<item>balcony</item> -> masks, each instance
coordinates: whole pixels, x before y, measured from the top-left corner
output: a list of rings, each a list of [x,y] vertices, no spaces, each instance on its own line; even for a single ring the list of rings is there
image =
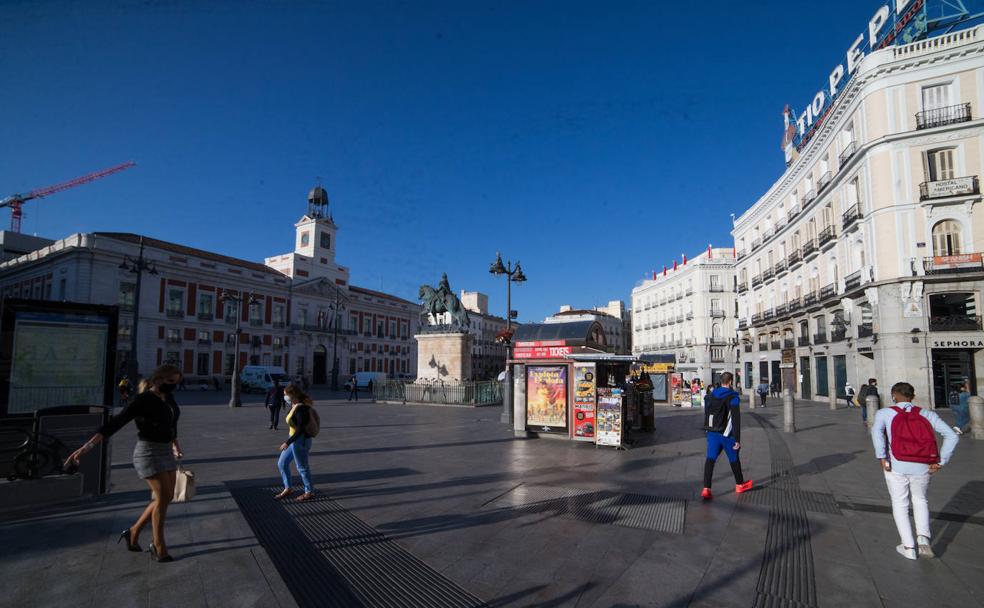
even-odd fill
[[[251,336],[250,341],[250,347],[253,348],[260,348],[262,345],[261,338],[258,336]]]
[[[752,279],[751,283],[753,288],[757,287],[763,283],[762,275],[757,275],[752,277]]]
[[[684,315],[680,314],[675,317],[676,322],[679,323],[683,322],[684,320]]]
[[[744,250],[737,250],[736,253],[736,261],[739,261],[744,258],[747,254],[748,253]]]
[[[873,326],[870,324],[862,324],[857,326],[857,337],[862,338],[871,337],[873,334]]]
[[[213,311],[198,311],[196,315],[197,319],[204,321],[209,321],[213,320],[214,316]]]
[[[850,274],[845,277],[845,290],[848,291],[855,289],[859,287],[861,283],[861,270],[858,270]]]
[[[797,340],[797,343],[799,347],[806,347],[811,345],[809,337],[800,336]]]
[[[711,356],[711,363],[725,363],[725,357],[723,353],[716,352],[712,351]]]
[[[781,350],[781,344],[779,340],[775,340],[770,342],[770,346],[771,350]]]
[[[797,298],[791,298],[787,304],[788,308],[788,312],[791,314],[802,307],[802,303],[800,298],[796,297]]]
[[[134,306],[132,302],[130,303],[122,303],[118,304],[118,308],[120,312],[125,312],[132,313],[134,310]]]
[[[770,239],[774,232],[772,228],[770,227],[771,228],[767,228],[762,231],[762,238],[763,242],[767,241]]]
[[[694,293],[692,288],[687,288],[685,292],[686,297],[687,296],[691,296]]]
[[[774,270],[771,266],[763,271],[762,276],[764,281],[771,281],[774,277]]]
[[[181,343],[183,338],[179,335],[169,335],[164,339],[168,343]]]
[[[168,308],[166,312],[166,316],[170,318],[184,318],[185,314],[184,310],[176,308]]]
[[[272,327],[277,329],[281,329],[285,328],[285,322],[283,321],[273,321],[272,326]]]
[[[693,314],[692,312],[688,312],[685,316],[686,320],[692,320],[693,318]]]
[[[776,277],[778,277],[787,272],[787,264],[785,260],[781,260],[775,264],[774,269],[774,273]]]
[[[661,327],[665,327],[667,325],[667,321],[665,319],[661,319],[659,322],[659,326]]]
[[[762,244],[762,240],[760,239],[756,239],[752,241],[751,246],[751,250],[754,251],[759,248]]]
[[[816,345],[824,344],[827,343],[827,338],[826,333],[813,334],[813,343]]]
[[[828,243],[833,244],[836,234],[833,226],[828,226],[821,231],[818,236],[818,242],[821,249],[824,249]]]
[[[278,352],[283,350],[283,344],[274,343],[272,346],[273,351]]]
[[[801,210],[800,206],[798,204],[794,204],[789,208],[788,213],[788,217],[791,219],[797,215],[798,215]]]
[[[720,293],[724,292],[724,286],[719,284],[713,284],[709,286],[709,291],[713,293]]]
[[[846,327],[842,329],[833,329],[831,332],[831,341],[836,342],[843,341],[847,336],[847,329]]]
[[[972,272],[978,272],[982,270],[982,252],[944,256],[938,256],[928,257],[924,259],[924,270],[927,275],[933,275],[957,273]]]
[[[763,314],[763,319],[764,321],[768,321],[772,320],[775,316],[775,314],[774,310],[770,309],[766,310]]]
[[[844,149],[839,156],[839,162],[842,166],[856,153],[857,149],[857,141],[852,141],[846,145]]]
[[[820,177],[818,181],[818,190],[822,191],[831,181],[832,177],[832,173],[828,170],[822,175]]]
[[[820,294],[820,300],[824,301],[833,297],[837,295],[836,284],[829,284],[821,287]]]
[[[860,203],[856,203],[842,214],[842,231],[846,231],[850,227],[856,223],[863,215],[861,208]]]
[[[743,318],[738,321],[738,329],[741,330],[746,330],[748,327],[748,320]]]
[[[788,338],[783,340],[783,347],[784,349],[788,349],[795,348],[795,340],[791,338]]]
[[[976,175],[942,180],[924,182],[920,184],[920,201],[939,199],[944,199],[957,196],[980,194],[979,178]]]
[[[946,315],[942,316],[931,316],[929,321],[930,331],[978,331],[982,329],[981,317],[974,315]]]
[[[806,294],[802,297],[802,301],[803,307],[808,308],[812,307],[818,303],[817,292],[811,292]]]
[[[767,342],[759,342],[758,347],[759,352],[764,352],[769,350],[769,343]]]
[[[788,261],[788,266],[789,270],[791,270],[803,262],[801,250],[797,249],[790,253],[787,257]]]
[[[778,318],[785,316],[788,312],[788,305],[786,304],[776,305],[775,309],[775,316]]]
[[[803,261],[807,261],[811,256],[818,254],[818,247],[816,241],[812,239],[807,239],[801,249]]]
[[[231,346],[235,346],[236,344],[236,335],[234,334],[229,334],[226,338],[225,343],[226,345]]]
[[[763,319],[763,317],[761,313],[756,313],[751,316],[751,322],[752,326],[760,324]]]
[[[752,345],[750,344],[745,344],[743,348],[745,353],[751,353],[752,351]]]
[[[916,113],[916,126],[917,130],[933,128],[953,124],[972,121],[971,105],[968,101],[967,103],[959,104],[945,107],[926,110]]]
[[[815,189],[811,189],[807,191],[804,195],[803,200],[804,206],[809,203],[816,199],[817,194]]]
[[[743,282],[739,282],[737,285],[736,290],[739,295],[748,291],[748,287],[747,283]]]
[[[231,315],[233,316],[225,316],[224,319],[224,323],[228,325],[235,325],[237,321],[235,315]]]

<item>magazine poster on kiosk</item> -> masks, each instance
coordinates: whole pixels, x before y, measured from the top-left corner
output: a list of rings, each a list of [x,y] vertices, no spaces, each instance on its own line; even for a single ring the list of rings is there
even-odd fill
[[[594,363],[575,363],[573,368],[574,380],[574,407],[573,436],[574,440],[590,441],[594,440],[596,425],[595,407],[596,403],[596,371]]]
[[[598,388],[597,425],[596,445],[604,446],[621,447],[623,438],[622,395],[622,389]]]
[[[527,430],[538,432],[568,433],[568,401],[567,366],[549,365],[540,366],[531,365],[526,367],[527,397]]]
[[[671,403],[678,406],[683,404],[685,400],[683,378],[683,374],[681,373],[675,372],[670,374],[671,398]]]

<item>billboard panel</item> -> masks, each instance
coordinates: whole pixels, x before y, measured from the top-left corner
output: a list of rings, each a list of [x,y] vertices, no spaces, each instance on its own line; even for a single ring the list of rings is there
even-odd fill
[[[531,365],[526,367],[527,397],[527,429],[537,432],[567,432],[568,424],[568,399],[567,366],[539,366]]]

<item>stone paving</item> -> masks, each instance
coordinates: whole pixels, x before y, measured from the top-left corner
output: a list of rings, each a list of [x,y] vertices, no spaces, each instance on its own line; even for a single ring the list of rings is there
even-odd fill
[[[742,462],[758,489],[738,498],[725,460],[716,469],[714,502],[698,501],[704,448],[698,410],[658,409],[656,430],[626,452],[549,439],[517,440],[498,420],[500,410],[351,403],[319,395],[323,429],[313,448],[311,463],[322,499],[304,512],[290,509],[258,522],[268,529],[257,535],[255,516],[241,510],[243,492],[277,485],[276,450],[285,433],[267,430],[266,412],[252,395],[241,409],[228,409],[221,394],[178,393],[183,406],[181,433],[187,466],[199,477],[199,495],[191,502],[171,506],[166,534],[176,562],[160,565],[115,544],[115,536],[137,516],[149,494],[128,463],[136,432],[126,428],[113,441],[112,493],[94,500],[0,516],[0,563],[4,585],[0,606],[280,606],[343,605],[316,594],[317,585],[348,585],[364,605],[397,605],[391,595],[365,601],[372,576],[396,576],[402,567],[426,569],[427,577],[491,606],[978,606],[984,603],[984,483],[980,476],[984,444],[964,436],[950,465],[934,478],[930,494],[937,559],[910,562],[895,554],[897,539],[884,482],[858,411],[807,402],[797,406],[797,434],[782,434],[781,406],[750,410],[744,419]],[[612,510],[612,504],[631,505],[638,495],[686,505],[682,533],[619,525],[625,511]],[[365,559],[347,568],[341,552],[383,544],[388,547],[386,560]],[[555,498],[519,509],[523,495],[575,496]],[[330,517],[357,532],[331,530]],[[426,605],[426,588],[423,598],[403,605]]]

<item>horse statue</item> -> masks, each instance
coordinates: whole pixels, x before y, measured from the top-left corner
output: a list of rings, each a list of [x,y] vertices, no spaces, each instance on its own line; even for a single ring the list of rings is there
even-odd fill
[[[437,289],[427,285],[421,285],[418,291],[418,297],[422,303],[421,319],[423,324],[430,316],[437,321],[439,314],[450,313],[452,327],[467,328],[470,324],[470,319],[467,311],[461,303],[459,298],[451,291],[446,273],[444,273]]]

